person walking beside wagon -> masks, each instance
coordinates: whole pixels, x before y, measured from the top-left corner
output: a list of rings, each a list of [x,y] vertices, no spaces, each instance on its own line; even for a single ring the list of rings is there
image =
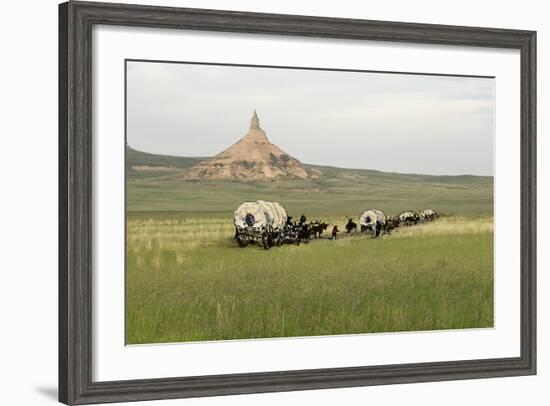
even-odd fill
[[[339,232],[338,227],[339,226],[335,225],[332,230],[332,235],[331,240],[333,240],[337,239],[337,233]]]

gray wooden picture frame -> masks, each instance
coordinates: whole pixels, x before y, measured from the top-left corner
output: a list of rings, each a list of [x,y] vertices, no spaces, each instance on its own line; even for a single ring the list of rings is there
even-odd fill
[[[68,404],[78,404],[225,395],[450,380],[527,375],[536,374],[536,32],[528,31],[314,17],[287,15],[81,2],[68,2],[59,5],[59,401]],[[521,55],[521,320],[521,352],[518,358],[507,358],[358,367],[232,374],[224,375],[100,382],[92,381],[92,214],[92,27],[96,24],[299,36],[518,49]]]

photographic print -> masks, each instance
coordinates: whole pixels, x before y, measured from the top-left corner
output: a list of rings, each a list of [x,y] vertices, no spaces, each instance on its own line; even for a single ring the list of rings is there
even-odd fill
[[[164,61],[126,60],[126,344],[137,344],[488,328],[494,327],[494,258],[493,211],[495,108],[494,77],[217,64]]]

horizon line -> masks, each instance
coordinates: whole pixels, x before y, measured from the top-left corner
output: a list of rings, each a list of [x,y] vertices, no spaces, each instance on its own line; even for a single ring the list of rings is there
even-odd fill
[[[371,171],[392,174],[424,176],[441,177],[462,177],[466,176],[475,177],[487,177],[494,178],[495,174],[489,175],[482,175],[466,173],[453,175],[447,174],[433,174],[413,172],[406,172],[386,171],[378,169],[366,168],[357,168],[343,167],[327,164],[306,163],[300,160],[298,160],[301,164],[309,166],[325,167],[329,168],[345,170],[360,170]],[[176,155],[165,153],[157,153],[144,151],[133,147],[126,141],[126,147],[130,148],[138,152],[151,155],[164,156],[176,158],[186,158],[206,160],[213,158],[215,156],[190,156]],[[125,156],[125,162],[126,160],[126,154]]]

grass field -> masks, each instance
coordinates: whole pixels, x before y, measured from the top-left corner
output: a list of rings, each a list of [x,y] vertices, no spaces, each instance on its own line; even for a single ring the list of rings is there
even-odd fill
[[[316,181],[291,181],[251,184],[231,182],[194,182],[181,180],[181,171],[194,160],[172,160],[165,165],[154,157],[144,163],[134,156],[136,164],[166,166],[161,170],[128,171],[127,196],[127,344],[252,338],[489,327],[493,325],[493,180],[489,177],[439,177],[393,174],[371,171],[316,167],[324,174]],[[239,248],[233,238],[232,212],[243,200],[278,200],[296,218],[305,213],[310,220],[318,218],[343,229],[347,216],[356,218],[366,208],[377,207],[391,215],[410,208],[436,208],[445,215],[436,222],[401,229],[377,240],[366,236],[342,234],[338,241],[323,239],[298,246],[286,246],[265,251],[255,247]]]

